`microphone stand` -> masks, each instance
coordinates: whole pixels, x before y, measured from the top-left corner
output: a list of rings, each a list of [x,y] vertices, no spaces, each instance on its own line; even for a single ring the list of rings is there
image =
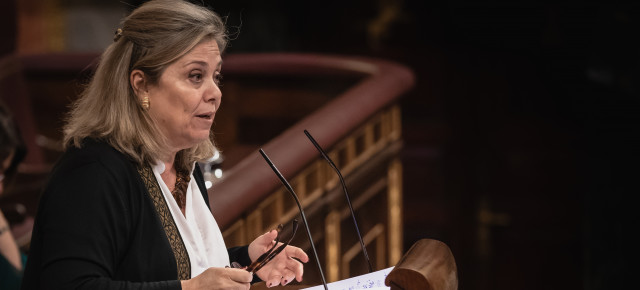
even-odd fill
[[[364,243],[357,223],[355,215],[350,198],[348,194],[346,185],[342,175],[334,163],[307,130],[304,130],[305,135],[306,135],[316,148],[320,152],[322,156],[329,164],[337,174],[341,183],[347,202],[353,221],[360,243],[364,256],[368,264],[369,269],[369,273],[373,273],[373,268],[367,252],[366,247]]]
[[[300,202],[298,198],[293,189],[284,177],[275,166],[268,157],[264,151],[261,148],[259,151],[262,156],[269,165],[285,187],[289,191],[293,197],[297,205],[301,215],[303,222],[305,226],[308,238],[312,248],[313,253],[315,257],[324,288],[326,290],[328,290],[327,282],[326,282],[324,274],[322,270],[316,249],[310,232],[308,223]]]

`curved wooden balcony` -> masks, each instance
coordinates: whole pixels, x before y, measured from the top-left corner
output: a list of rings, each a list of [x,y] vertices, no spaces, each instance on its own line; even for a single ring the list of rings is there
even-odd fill
[[[230,55],[225,59],[224,70],[225,75],[245,74],[254,75],[276,75],[280,76],[299,75],[316,76],[320,75],[362,77],[361,81],[282,133],[262,147],[286,178],[290,178],[319,157],[318,153],[303,133],[306,128],[324,148],[332,148],[371,117],[393,105],[413,84],[413,74],[406,67],[393,63],[380,60],[317,55],[287,54],[256,54],[252,55]],[[224,176],[209,192],[210,199],[216,201],[211,206],[219,224],[224,228],[240,217],[243,211],[264,199],[280,185],[279,180],[256,151],[235,165]]]
[[[374,268],[379,269],[394,265],[402,256],[402,167],[397,154],[402,148],[400,112],[397,99],[413,86],[413,73],[405,67],[394,63],[373,59],[318,55],[284,54],[256,54],[252,55],[233,55],[226,58],[223,71],[231,80],[241,76],[266,77],[270,79],[305,78],[323,79],[325,84],[345,79],[352,80],[343,90],[338,91],[326,102],[260,146],[254,146],[245,151],[244,158],[233,165],[209,191],[214,216],[224,230],[223,234],[228,245],[241,245],[281,223],[285,224],[298,215],[298,210],[289,193],[285,192],[278,179],[257,151],[261,146],[297,192],[311,225],[311,231],[329,282],[366,272],[365,262],[357,239],[338,179],[303,133],[306,128],[326,150],[345,176],[368,251],[373,258]],[[230,90],[225,92],[225,98],[244,99],[252,92]],[[305,249],[311,248],[302,233],[293,242]],[[315,267],[310,266],[305,275],[313,281],[318,279]],[[284,102],[295,102],[296,96],[287,98]],[[305,107],[298,103],[295,108]]]

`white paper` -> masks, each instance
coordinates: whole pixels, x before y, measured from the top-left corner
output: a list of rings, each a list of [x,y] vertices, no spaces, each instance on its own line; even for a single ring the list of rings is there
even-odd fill
[[[329,290],[345,290],[368,289],[375,290],[390,289],[390,287],[385,286],[384,282],[387,276],[391,271],[395,267],[392,267],[370,273],[334,282],[327,284]],[[302,290],[324,290],[324,286],[322,285],[301,289]]]

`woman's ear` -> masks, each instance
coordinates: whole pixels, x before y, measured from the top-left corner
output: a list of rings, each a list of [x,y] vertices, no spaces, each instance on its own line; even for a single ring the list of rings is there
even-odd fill
[[[133,90],[136,95],[139,99],[141,102],[143,98],[148,92],[148,81],[146,76],[145,73],[140,70],[136,69],[131,72],[130,77],[130,83]]]

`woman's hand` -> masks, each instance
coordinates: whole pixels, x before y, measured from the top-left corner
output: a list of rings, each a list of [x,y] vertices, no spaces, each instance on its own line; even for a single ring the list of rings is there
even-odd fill
[[[199,275],[189,280],[185,280],[181,281],[182,290],[213,289],[243,289],[245,290],[250,288],[250,283],[253,277],[250,273],[243,269],[225,268],[213,268],[213,267],[206,270]]]
[[[306,263],[309,259],[302,249],[292,246],[288,246],[270,261],[256,273],[266,284],[269,288],[280,284],[285,285],[289,283],[295,278],[298,282],[302,281],[303,271],[303,264],[292,258],[295,258],[302,262]],[[251,260],[254,261],[261,255],[270,249],[278,233],[275,229],[269,232],[258,237],[249,245],[248,250]]]

